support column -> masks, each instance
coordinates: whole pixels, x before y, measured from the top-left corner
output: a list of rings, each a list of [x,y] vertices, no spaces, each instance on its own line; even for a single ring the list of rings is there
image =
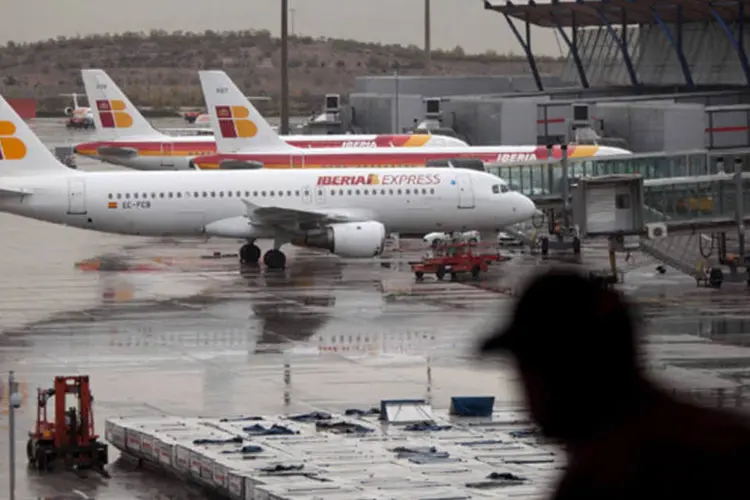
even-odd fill
[[[640,86],[635,69],[626,44],[623,39],[617,34],[608,18],[607,18],[602,9],[598,9],[590,5],[585,4],[583,0],[577,0],[577,3],[595,12],[604,24],[609,34],[618,46],[622,54],[631,82],[632,86]],[[624,8],[620,11],[624,13]]]
[[[578,49],[577,32],[577,26],[575,12],[572,12],[572,41],[565,32],[561,24],[554,13],[551,14],[552,19],[556,26],[561,36],[569,48],[578,72],[581,85],[585,88],[589,88],[589,84],[585,70],[582,63]]]
[[[744,209],[744,190],[743,167],[743,160],[740,158],[734,158],[734,169],[736,196],[736,215],[735,213],[737,228],[738,240],[740,264],[745,264],[745,246]]]
[[[563,208],[563,227],[567,230],[570,226],[570,187],[568,161],[568,151],[567,151],[569,140],[566,136],[566,142],[561,145],[562,161],[561,159],[562,175],[562,186]]]
[[[733,34],[732,30],[713,5],[713,2],[709,0],[708,5],[710,11],[713,16],[726,35],[738,55],[742,69],[748,84],[750,84],[750,65],[744,47],[743,39],[744,33],[744,20],[745,10],[744,1],[738,1],[738,33],[737,37]]]
[[[625,47],[628,47],[629,39],[627,11],[625,9],[621,9],[621,35],[622,41]]]
[[[670,30],[658,12],[658,7],[652,7],[651,11],[654,18],[664,33],[673,49],[675,50],[677,56],[687,85],[692,88],[694,85],[691,72],[684,53],[683,46],[683,10],[681,6],[676,6],[677,12],[677,39],[674,38]]]
[[[539,92],[544,90],[541,78],[530,46],[531,40],[531,25],[527,15],[525,25],[526,33],[525,40],[513,23],[509,15],[503,14],[510,28],[525,52],[528,61]]]

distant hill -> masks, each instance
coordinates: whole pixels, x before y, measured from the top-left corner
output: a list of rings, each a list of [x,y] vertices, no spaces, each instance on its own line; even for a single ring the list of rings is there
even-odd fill
[[[257,103],[265,111],[276,112],[280,83],[280,41],[267,31],[219,32],[190,33],[155,30],[147,34],[130,32],[70,38],[61,37],[33,43],[18,44],[10,42],[0,49],[0,93],[9,97],[35,97],[41,111],[57,111],[67,105],[67,99],[59,97],[60,93],[83,92],[80,67],[102,68],[108,72],[137,105],[165,109],[175,109],[182,106],[204,106],[197,75],[199,69],[224,69],[247,94],[271,96],[272,101]],[[306,114],[320,109],[323,95],[327,93],[347,94],[354,89],[355,76],[392,73],[396,63],[403,75],[423,74],[424,64],[422,50],[415,46],[386,45],[348,40],[291,36],[289,44],[290,109],[293,113]],[[449,51],[434,51],[433,56],[433,75],[495,75],[528,73],[526,58],[489,52],[478,55],[465,54],[461,46]],[[538,62],[540,72],[558,74],[564,64],[561,59],[541,58]]]

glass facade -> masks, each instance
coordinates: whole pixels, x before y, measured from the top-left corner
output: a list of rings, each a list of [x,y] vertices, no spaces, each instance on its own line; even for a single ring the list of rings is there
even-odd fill
[[[647,222],[721,217],[733,217],[736,206],[736,189],[733,180],[712,180],[704,177],[720,173],[721,163],[713,156],[701,151],[687,153],[654,155],[638,155],[568,160],[571,181],[581,177],[592,177],[617,174],[641,174],[645,181],[644,189],[645,215]],[[523,164],[486,166],[487,171],[502,178],[509,183],[511,189],[532,197],[553,197],[562,195],[562,170],[560,160]],[[745,180],[744,206],[750,208],[750,181]]]
[[[571,179],[617,174],[641,174],[645,180],[708,175],[718,173],[716,161],[710,161],[705,151],[672,155],[638,155],[580,159],[572,159],[568,161]],[[512,189],[530,196],[541,196],[560,195],[562,191],[562,170],[560,160],[549,162],[537,162],[528,164],[499,165],[486,167],[489,172],[507,181]]]

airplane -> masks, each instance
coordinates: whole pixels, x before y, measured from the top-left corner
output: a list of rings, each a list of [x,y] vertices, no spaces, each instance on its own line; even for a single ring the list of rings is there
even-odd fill
[[[378,148],[361,151],[339,148],[301,149],[287,143],[271,130],[270,125],[223,71],[200,71],[199,74],[207,106],[211,115],[218,149],[218,153],[194,157],[191,164],[200,169],[251,168],[394,167],[398,168],[423,166],[437,160],[476,160],[488,163],[517,163],[525,161],[534,161],[548,158],[548,149],[543,146],[458,146],[410,148]],[[571,159],[594,156],[631,155],[630,151],[614,147],[579,145],[569,145],[567,154]],[[562,151],[559,146],[553,149],[553,156],[560,158]]]
[[[530,219],[537,209],[528,197],[510,190],[506,182],[491,174],[467,169],[412,168],[384,171],[371,168],[306,170],[293,172],[261,169],[252,170],[135,172],[129,171],[85,172],[69,168],[59,162],[0,95],[0,211],[44,221],[103,232],[144,236],[201,237],[221,237],[247,240],[240,250],[240,262],[257,265],[261,252],[255,243],[256,239],[274,239],[273,248],[263,255],[263,263],[270,269],[285,269],[287,256],[279,249],[287,243],[310,248],[323,249],[342,257],[370,258],[381,255],[388,232],[417,233],[471,229],[496,233],[500,228]]]
[[[73,106],[64,108],[64,114],[69,117],[68,121],[66,123],[67,128],[73,128],[86,129],[94,127],[94,120],[92,111],[90,107],[83,107],[78,104],[78,93],[61,94],[61,96],[69,96],[73,98]]]
[[[98,131],[97,139],[76,145],[73,150],[79,155],[99,159],[109,163],[140,170],[167,170],[188,169],[190,157],[216,153],[215,137],[205,135],[179,136],[164,134],[171,129],[158,131],[148,122],[105,71],[98,69],[83,69],[82,77],[89,102],[96,103],[97,112],[92,115]],[[351,134],[333,135],[288,135],[282,140],[302,148],[335,147],[360,148],[379,147],[466,146],[465,142],[457,138],[442,135],[414,134],[359,135]],[[194,135],[203,129],[190,129],[172,129],[172,131],[189,131]]]
[[[208,124],[210,118],[208,114],[204,111],[197,111],[189,111],[182,113],[183,118],[187,123],[192,124]]]

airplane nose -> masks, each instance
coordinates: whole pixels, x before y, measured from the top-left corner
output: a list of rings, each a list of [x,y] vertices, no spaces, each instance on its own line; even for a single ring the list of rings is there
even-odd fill
[[[520,220],[524,221],[532,218],[535,214],[537,210],[533,201],[528,197],[520,193],[511,193],[514,197],[513,204],[514,215],[516,215]]]

